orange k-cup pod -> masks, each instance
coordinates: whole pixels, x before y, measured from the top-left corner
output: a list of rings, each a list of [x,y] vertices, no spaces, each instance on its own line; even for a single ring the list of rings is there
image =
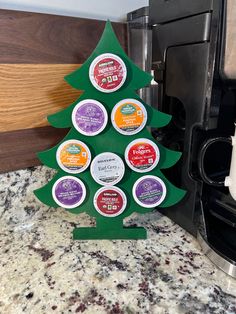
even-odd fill
[[[86,195],[86,189],[84,183],[79,179],[73,176],[66,176],[59,178],[54,184],[52,190],[52,196],[55,202],[60,206],[64,208],[74,208],[79,206],[84,202]]]
[[[143,173],[144,172],[148,172],[154,169],[157,165],[159,161],[160,157],[160,152],[158,147],[155,143],[148,139],[144,138],[140,138],[133,141],[128,145],[125,151],[125,159],[128,166],[133,170],[137,172]]]
[[[125,194],[120,188],[113,186],[107,186],[99,189],[96,193],[94,197],[94,206],[97,211],[103,216],[108,217],[115,217],[121,214],[125,210],[127,203],[127,199]]]
[[[127,74],[127,70],[125,64],[121,58],[114,54],[108,53],[104,53],[95,58],[91,64],[89,70],[89,77],[92,84],[96,89],[102,92],[106,93],[110,93],[115,91],[121,88],[124,83],[126,79]]]
[[[136,134],[142,130],[145,126],[147,121],[147,112],[143,104],[139,101],[135,99],[124,99],[122,100],[116,104],[112,111],[111,118],[112,123],[114,128],[120,133],[124,135],[132,135]]]
[[[68,140],[64,142],[59,146],[57,150],[56,157],[57,162],[61,169],[65,171],[66,172],[76,174],[84,171],[89,166],[91,159],[91,154],[89,149],[86,144],[78,140],[72,139],[73,140]]]

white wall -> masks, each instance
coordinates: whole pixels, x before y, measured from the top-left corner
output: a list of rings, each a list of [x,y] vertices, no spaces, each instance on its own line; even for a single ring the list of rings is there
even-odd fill
[[[7,9],[24,11],[46,13],[62,15],[81,17],[96,19],[101,19],[105,20],[109,18],[112,21],[124,21],[126,18],[126,14],[131,11],[147,5],[148,5],[148,0],[4,0],[0,0],[0,9]]]

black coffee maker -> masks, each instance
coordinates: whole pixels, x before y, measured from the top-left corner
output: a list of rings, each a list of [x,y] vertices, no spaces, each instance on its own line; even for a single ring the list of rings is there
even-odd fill
[[[149,6],[132,12],[128,14],[129,53],[135,62],[145,70],[153,73],[156,83],[140,92],[145,101],[162,111],[173,115],[172,121],[167,127],[152,131],[156,139],[166,146],[183,152],[182,158],[175,167],[162,172],[176,185],[187,190],[187,196],[178,204],[162,211],[166,215],[198,238],[204,251],[213,262],[230,275],[236,277],[236,202],[231,196],[228,188],[224,186],[225,178],[229,173],[232,149],[230,136],[234,134],[236,117],[236,0],[150,0]]]

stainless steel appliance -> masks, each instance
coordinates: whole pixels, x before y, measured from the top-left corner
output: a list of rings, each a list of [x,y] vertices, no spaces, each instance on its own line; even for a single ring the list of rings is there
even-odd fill
[[[162,111],[173,115],[172,121],[167,127],[152,131],[158,141],[169,147],[183,152],[182,160],[175,166],[165,173],[176,185],[187,190],[187,196],[182,202],[171,208],[162,211],[177,223],[198,238],[205,252],[213,262],[230,275],[236,277],[236,203],[223,183],[229,172],[232,149],[230,135],[234,135],[234,123],[236,119],[236,0],[149,0],[149,7],[139,9],[128,14],[129,52],[131,58],[145,70],[153,72],[156,83],[146,88],[141,94],[145,101]]]

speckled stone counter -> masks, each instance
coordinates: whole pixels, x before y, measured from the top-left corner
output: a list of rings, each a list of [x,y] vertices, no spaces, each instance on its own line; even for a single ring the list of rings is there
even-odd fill
[[[44,166],[0,175],[0,249],[0,314],[9,314],[32,313],[36,314],[47,313],[150,313],[194,313],[236,313],[236,281],[214,267],[211,263],[202,253],[196,240],[182,229],[167,218],[156,213],[139,216],[134,215],[125,223],[145,226],[148,230],[148,239],[135,241],[72,241],[71,232],[75,225],[88,226],[94,224],[94,220],[85,215],[73,215],[60,208],[54,209],[43,205],[34,196],[32,191],[46,183],[53,176],[53,172]]]

